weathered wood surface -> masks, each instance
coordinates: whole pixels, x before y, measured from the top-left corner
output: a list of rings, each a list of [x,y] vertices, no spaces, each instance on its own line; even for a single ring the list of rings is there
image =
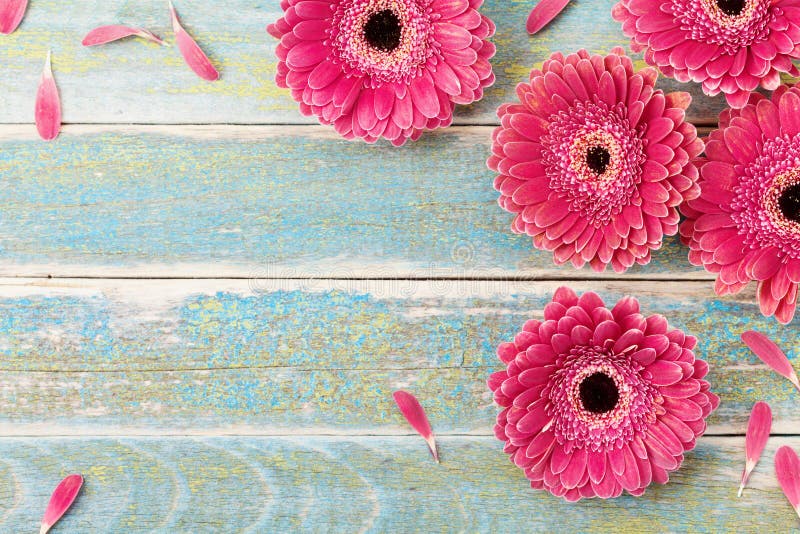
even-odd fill
[[[175,3],[183,21],[220,68],[222,80],[212,84],[199,79],[184,64],[175,46],[165,47],[133,40],[87,49],[80,44],[85,33],[96,26],[118,22],[144,26],[173,43],[166,0],[85,0],[65,5],[62,0],[37,0],[31,7],[17,32],[0,40],[0,123],[31,123],[36,85],[48,47],[53,50],[53,64],[63,99],[65,121],[75,123],[246,123],[250,124],[307,123],[314,121],[301,115],[287,91],[277,88],[273,82],[276,66],[275,41],[264,29],[280,15],[279,1],[227,0],[223,3],[200,0],[183,0]],[[492,63],[498,80],[480,103],[458,109],[456,121],[462,124],[496,123],[496,106],[514,95],[513,88],[554,51],[571,52],[583,47],[598,53],[629,44],[618,23],[611,18],[611,9],[617,0],[575,0],[553,24],[532,38],[525,32],[525,20],[535,0],[486,0],[483,12],[494,20],[498,29],[494,41],[499,51]],[[660,85],[666,90],[691,90],[696,99],[689,115],[697,122],[712,123],[724,104],[723,99],[703,97],[696,84],[686,86],[664,78]]]
[[[0,40],[0,319],[0,532],[34,532],[53,485],[71,471],[86,475],[85,491],[55,532],[532,531],[787,532],[799,525],[773,477],[772,454],[781,443],[800,448],[799,396],[788,383],[764,367],[739,341],[739,333],[752,327],[772,336],[800,369],[799,319],[785,328],[759,314],[752,290],[735,297],[715,297],[709,275],[687,264],[685,248],[671,238],[649,266],[621,275],[553,267],[550,255],[533,250],[528,238],[511,234],[484,164],[497,105],[514,97],[514,86],[553,51],[586,47],[597,53],[628,43],[609,13],[616,0],[575,0],[553,24],[535,37],[526,36],[523,23],[535,0],[486,0],[484,11],[497,22],[496,85],[475,105],[457,109],[455,127],[399,149],[346,142],[299,114],[287,92],[274,87],[274,41],[263,28],[279,16],[278,2],[179,0],[176,9],[223,73],[220,83],[202,82],[185,66],[176,49],[131,40],[88,50],[79,41],[94,26],[117,22],[146,26],[172,42],[166,0],[64,2],[35,0],[18,32]],[[579,291],[596,290],[610,303],[626,293],[639,296],[646,313],[659,313],[699,338],[698,354],[711,364],[709,379],[723,401],[703,439],[669,486],[653,488],[643,497],[571,505],[530,489],[490,433],[496,411],[484,379],[499,366],[493,349],[513,336],[527,318],[538,317],[560,279]],[[35,89],[47,49],[51,49],[68,125],[55,144],[40,143],[31,124]],[[767,399],[775,413],[774,436],[744,498],[734,497],[743,458],[743,431],[754,401]],[[439,436],[444,463],[436,467],[391,402],[391,392],[400,386],[418,393]],[[664,90],[690,90],[696,98],[689,115],[697,124],[712,125],[723,99],[702,97],[696,86],[661,80]]]
[[[558,282],[291,281],[197,281],[5,280],[0,288],[0,434],[59,433],[75,425],[103,435],[120,426],[147,429],[180,429],[188,433],[337,432],[402,423],[391,398],[391,391],[405,386],[420,395],[440,431],[489,434],[496,411],[484,380],[499,366],[493,348],[512,338],[526,319],[540,317]],[[713,433],[742,433],[753,402],[763,398],[773,405],[776,432],[794,433],[798,430],[797,395],[788,383],[763,366],[738,339],[741,332],[753,328],[769,333],[798,362],[797,323],[785,329],[758,315],[752,292],[735,299],[715,298],[709,283],[600,282],[571,284],[577,291],[596,290],[611,304],[626,294],[638,295],[647,314],[663,313],[673,325],[699,336],[698,354],[711,364],[709,379],[723,404],[710,421]]]
[[[20,127],[0,127],[0,174],[6,177],[0,190],[0,276],[221,276],[277,278],[314,277],[436,278],[441,277],[501,278],[597,278],[593,270],[554,266],[551,254],[534,250],[530,238],[510,233],[511,215],[498,208],[492,173],[484,164],[490,149],[490,127],[453,128],[400,149],[347,143],[321,127],[71,127],[53,144],[44,144]],[[634,267],[625,277],[711,279],[704,271],[688,264],[687,250],[673,236],[647,267]],[[603,277],[616,277],[610,269]]]
[[[773,452],[780,445],[800,446],[800,438],[772,438],[743,498],[735,498],[743,457],[743,437],[704,437],[668,485],[651,487],[643,497],[569,504],[544,493],[530,490],[521,472],[502,454],[500,443],[489,437],[439,436],[444,463],[435,466],[418,436],[353,436],[301,438],[282,437],[194,438],[183,437],[0,439],[0,520],[6,532],[35,532],[51,487],[65,474],[78,471],[86,474],[86,484],[73,509],[58,527],[57,532],[413,532],[780,532],[788,532],[797,527],[797,517],[781,493],[773,477]]]

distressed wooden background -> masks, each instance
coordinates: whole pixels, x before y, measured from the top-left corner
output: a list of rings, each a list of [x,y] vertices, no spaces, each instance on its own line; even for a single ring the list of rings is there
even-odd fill
[[[286,92],[274,87],[274,41],[263,28],[279,16],[278,0],[180,0],[175,7],[223,72],[220,83],[201,82],[182,62],[177,50],[131,40],[88,50],[79,45],[83,34],[97,25],[120,22],[142,25],[171,40],[165,0],[33,0],[18,32],[0,41],[0,532],[34,532],[52,487],[68,472],[84,473],[86,488],[57,532],[521,531],[765,531],[796,530],[799,522],[774,481],[772,455],[781,443],[800,447],[799,396],[755,359],[737,338],[752,327],[772,335],[799,364],[798,328],[760,317],[751,290],[736,298],[716,298],[709,275],[690,266],[675,238],[648,265],[621,276],[560,268],[508,229],[511,218],[496,206],[491,174],[484,166],[496,106],[552,51],[585,48],[599,52],[627,43],[609,14],[614,0],[576,0],[550,28],[530,39],[523,23],[535,0],[486,0],[484,11],[497,22],[496,84],[481,103],[457,110],[456,126],[400,149],[346,142],[300,115]],[[641,297],[646,312],[659,313],[699,337],[699,354],[711,364],[710,382],[723,401],[705,436],[669,485],[648,490],[644,497],[569,504],[529,488],[522,473],[511,465],[490,432],[496,412],[484,380],[498,365],[493,348],[538,315],[554,289],[565,282],[580,291],[596,290],[609,302],[629,293]],[[47,49],[51,49],[68,125],[52,145],[38,141],[31,123],[36,84]],[[743,459],[743,431],[751,405],[760,398],[771,402],[775,417],[774,437],[743,498],[734,496]],[[438,467],[395,409],[389,394],[402,386],[422,399],[439,438],[444,463]],[[711,126],[723,102],[703,97],[697,96],[690,115],[698,125]]]

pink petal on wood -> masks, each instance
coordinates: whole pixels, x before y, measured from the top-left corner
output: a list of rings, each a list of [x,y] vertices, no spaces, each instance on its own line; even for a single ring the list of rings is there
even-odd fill
[[[777,478],[784,493],[792,506],[800,518],[800,460],[794,450],[787,446],[782,446],[777,451],[775,457],[775,469]]]
[[[28,0],[0,0],[0,33],[5,34],[13,33],[17,28],[23,18],[26,11]]]
[[[200,77],[208,81],[215,81],[219,79],[219,73],[197,43],[185,30],[181,25],[174,7],[170,0],[169,5],[171,14],[173,29],[178,47],[182,54],[188,66]]]
[[[426,441],[434,460],[439,464],[439,459],[438,452],[430,424],[424,410],[418,400],[411,394],[402,390],[398,390],[393,393],[393,397],[402,414],[410,424]]]
[[[83,476],[76,474],[67,477],[61,481],[54,491],[51,497],[41,523],[40,534],[46,534],[55,523],[63,516],[73,503],[77,496],[83,484]]]
[[[133,36],[139,37],[161,45],[165,45],[164,41],[149,31],[145,29],[120,25],[108,25],[98,27],[90,31],[84,38],[82,42],[83,46],[96,46]]]
[[[795,387],[800,391],[800,382],[796,373],[787,357],[779,347],[765,335],[755,331],[747,331],[740,336],[743,341],[762,361],[779,374],[790,380]]]
[[[47,141],[55,139],[59,133],[61,125],[61,108],[58,90],[53,75],[51,67],[51,56],[49,50],[46,61],[42,74],[36,97],[35,110],[35,121],[37,129],[41,138]]]
[[[766,444],[770,434],[772,422],[772,413],[769,405],[765,402],[759,401],[754,406],[752,410],[747,429],[745,446],[746,452],[746,464],[742,474],[741,483],[738,492],[738,496],[741,497],[750,475],[758,462]]]
[[[527,20],[526,27],[527,31],[532,35],[538,32],[556,17],[566,6],[570,0],[540,0],[531,12]]]

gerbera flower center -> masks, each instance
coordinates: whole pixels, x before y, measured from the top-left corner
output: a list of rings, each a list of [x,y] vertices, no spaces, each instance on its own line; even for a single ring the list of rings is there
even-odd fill
[[[739,15],[743,10],[746,4],[746,0],[716,0],[716,3],[720,10],[724,12],[725,14],[735,16]]]
[[[800,183],[796,183],[785,189],[781,194],[778,201],[779,208],[785,218],[794,222],[800,223]]]
[[[605,373],[598,372],[589,376],[582,381],[579,387],[579,396],[584,409],[593,413],[605,413],[614,409],[618,403],[619,397],[619,391],[615,381]]]
[[[383,51],[390,52],[396,49],[400,43],[402,29],[399,17],[391,10],[385,9],[371,14],[364,27],[364,37],[369,44],[373,47]]]
[[[542,137],[542,157],[551,188],[561,194],[570,204],[571,210],[581,213],[595,227],[606,225],[631,202],[641,178],[641,166],[645,159],[644,144],[640,132],[630,127],[623,103],[610,108],[604,102],[577,102],[571,110],[553,115],[547,134]]]
[[[571,349],[568,354],[560,355],[556,365],[558,369],[552,376],[543,394],[549,397],[551,402],[547,409],[554,420],[553,431],[559,442],[572,442],[590,447],[594,450],[606,449],[628,441],[651,422],[654,416],[653,408],[656,392],[640,375],[641,366],[625,354],[615,354],[607,347],[578,346]]]
[[[683,30],[688,32],[692,40],[721,46],[729,54],[735,54],[741,48],[766,39],[769,34],[769,25],[774,16],[771,6],[770,0],[672,0],[668,8]]]
[[[331,29],[331,44],[335,59],[343,64],[345,74],[363,77],[365,86],[376,88],[384,84],[396,82],[407,83],[419,74],[420,70],[440,48],[433,36],[432,16],[428,3],[417,0],[343,0],[337,6],[333,14]]]
[[[746,235],[745,244],[750,247],[757,248],[775,247],[790,258],[800,258],[800,166],[796,165],[800,158],[800,134],[791,138],[787,136],[765,141],[761,149],[761,154],[749,165],[744,167],[740,181],[733,189],[735,195],[731,203],[732,217],[740,232]]]
[[[587,149],[586,162],[590,169],[600,176],[605,173],[611,158],[609,151],[605,147],[599,146],[595,146]]]

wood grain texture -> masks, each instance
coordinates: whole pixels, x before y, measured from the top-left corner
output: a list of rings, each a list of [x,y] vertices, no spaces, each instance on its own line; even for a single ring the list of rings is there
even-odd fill
[[[440,430],[489,434],[497,411],[484,380],[499,366],[494,347],[512,338],[527,319],[538,318],[559,283],[423,281],[196,281],[4,280],[0,290],[0,435],[61,432],[50,428],[86,427],[97,433],[114,432],[113,427],[207,433],[339,432],[402,423],[390,397],[393,389],[410,388],[423,400],[436,427]],[[596,290],[611,304],[626,294],[639,296],[645,314],[664,314],[671,324],[699,337],[697,354],[710,363],[712,389],[722,397],[722,405],[710,421],[713,433],[742,433],[753,402],[766,399],[774,408],[777,432],[794,433],[798,429],[797,398],[789,383],[763,366],[738,339],[741,332],[755,327],[773,337],[797,361],[799,354],[795,334],[800,318],[787,329],[760,315],[750,292],[738,298],[716,298],[709,283],[616,282],[571,283],[576,291]]]
[[[147,27],[168,41],[173,42],[165,0],[95,0],[76,2],[66,9],[60,0],[40,0],[32,4],[18,32],[2,38],[0,50],[0,123],[31,123],[36,82],[48,47],[53,50],[53,64],[64,102],[64,121],[74,123],[253,123],[264,124],[313,122],[300,114],[287,91],[278,88],[273,81],[276,68],[275,40],[264,31],[267,24],[276,20],[281,13],[278,1],[225,0],[224,4],[199,0],[185,0],[175,3],[185,24],[221,70],[222,80],[211,84],[196,77],[183,62],[175,46],[167,47],[131,40],[94,48],[83,48],[80,42],[85,33],[96,26],[119,22]],[[610,12],[616,0],[576,0],[547,28],[532,38],[525,32],[525,20],[532,6],[533,0],[486,0],[483,12],[496,22],[498,54],[492,63],[498,80],[481,102],[457,110],[456,122],[462,124],[496,123],[495,110],[500,103],[514,96],[515,84],[526,80],[532,67],[538,65],[554,51],[571,52],[583,47],[598,53],[629,44]],[[690,90],[696,97],[689,116],[696,122],[714,122],[724,99],[703,97],[696,84],[687,85],[664,79],[659,85],[666,90]]]
[[[274,278],[363,277],[392,278],[476,277],[481,278],[597,278],[593,270],[554,266],[551,254],[534,250],[530,238],[510,232],[511,215],[500,209],[485,160],[490,152],[490,127],[452,128],[400,149],[347,143],[321,127],[72,127],[52,145],[26,135],[21,127],[0,127],[0,173],[18,177],[0,189],[0,276],[222,276]],[[632,268],[627,278],[712,278],[687,262],[687,250],[674,238],[670,238],[649,266]]]
[[[521,471],[508,461],[499,442],[489,437],[438,436],[444,463],[433,464],[419,436],[371,436],[367,437],[243,438],[103,438],[1,439],[0,448],[0,529],[7,532],[34,532],[51,489],[64,474],[82,471],[87,481],[73,508],[53,532],[382,532],[765,532],[788,532],[798,527],[797,518],[772,477],[773,451],[782,444],[800,447],[800,438],[772,438],[743,498],[734,496],[743,459],[742,437],[703,438],[668,485],[651,487],[642,497],[570,504],[529,488]]]
[[[759,314],[752,290],[732,299],[715,297],[709,275],[687,264],[685,248],[671,238],[650,265],[621,276],[553,267],[551,257],[509,231],[511,217],[498,207],[485,161],[497,105],[514,97],[514,86],[554,50],[604,52],[627,41],[609,13],[616,0],[575,0],[555,22],[535,37],[526,36],[523,23],[535,0],[486,0],[484,10],[498,25],[497,83],[482,102],[456,110],[456,126],[399,149],[346,142],[299,114],[288,93],[274,86],[274,41],[263,29],[279,16],[278,0],[177,1],[183,22],[223,72],[220,83],[202,82],[186,67],[175,46],[162,48],[133,39],[90,50],[79,45],[84,33],[100,24],[125,23],[147,27],[172,42],[165,0],[35,1],[17,33],[0,40],[0,278],[0,355],[0,532],[35,531],[49,493],[65,474],[82,471],[88,481],[75,507],[54,532],[197,532],[618,531],[786,532],[799,524],[772,477],[772,454],[781,443],[800,448],[798,395],[751,354],[737,338],[746,329],[757,328],[776,340],[799,368],[798,321],[785,328]],[[531,490],[490,433],[497,411],[484,380],[499,364],[493,351],[531,317],[538,317],[558,282],[560,278],[579,291],[596,290],[610,303],[627,293],[640,297],[646,313],[658,313],[699,338],[698,354],[711,364],[710,382],[723,401],[704,437],[670,485],[651,489],[645,497],[570,505]],[[36,84],[47,49],[51,49],[68,125],[55,144],[40,143],[31,124]],[[734,498],[743,458],[743,432],[750,409],[757,399],[773,405],[775,433],[743,499]],[[410,431],[390,397],[401,386],[418,394],[439,437],[444,463],[434,467],[421,439]],[[689,118],[711,125],[724,102],[699,95],[698,87],[661,80],[664,90],[689,90],[696,96]]]

